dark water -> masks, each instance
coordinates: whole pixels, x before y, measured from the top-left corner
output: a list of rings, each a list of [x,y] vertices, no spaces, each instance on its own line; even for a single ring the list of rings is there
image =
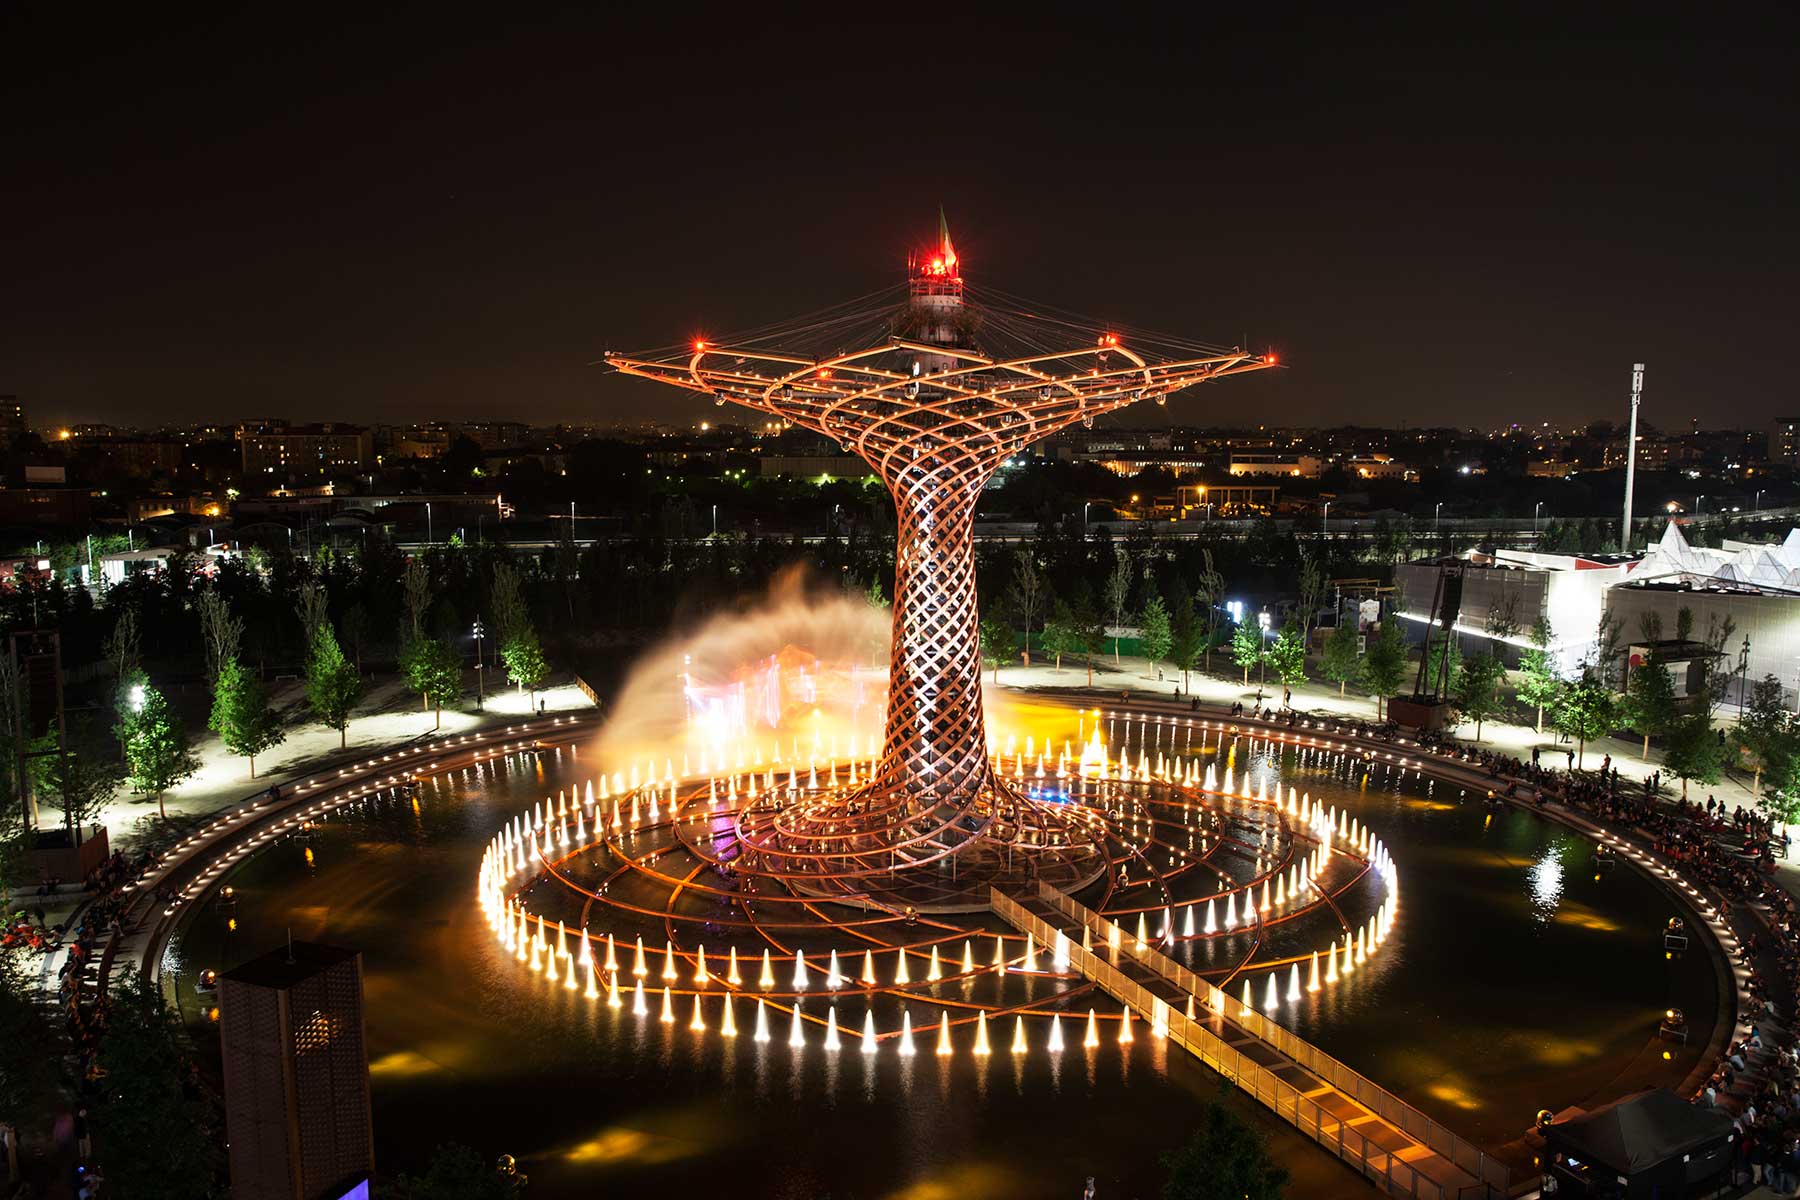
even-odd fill
[[[428,785],[419,800],[375,799],[306,835],[268,846],[234,873],[235,906],[197,911],[170,952],[170,985],[206,1046],[216,1046],[191,977],[203,967],[228,967],[295,934],[364,951],[378,1164],[384,1172],[419,1166],[436,1143],[455,1140],[520,1158],[537,1196],[674,1194],[698,1186],[746,1197],[918,1200],[1075,1195],[1092,1174],[1103,1198],[1155,1196],[1162,1176],[1157,1159],[1186,1136],[1196,1102],[1218,1093],[1217,1078],[1152,1038],[1085,1051],[1072,1023],[1063,1055],[1004,1053],[1011,1026],[996,1026],[993,1056],[936,1058],[923,1037],[917,1058],[788,1048],[779,1025],[771,1043],[690,1033],[684,1006],[675,1025],[607,1008],[522,971],[494,942],[474,902],[474,869],[482,847],[504,818],[583,775],[560,754],[538,763],[495,762]],[[1283,759],[1283,778],[1365,820],[1390,846],[1402,870],[1398,923],[1380,955],[1282,1021],[1469,1137],[1496,1148],[1518,1136],[1540,1106],[1556,1109],[1626,1085],[1680,1079],[1699,1047],[1665,1063],[1651,1040],[1660,1010],[1676,1003],[1706,1028],[1716,1007],[1715,980],[1703,954],[1665,960],[1658,931],[1673,909],[1652,885],[1622,868],[1596,878],[1583,841],[1522,811],[1487,817],[1475,799],[1389,771],[1365,780],[1330,755]],[[1295,1196],[1366,1195],[1365,1185],[1251,1104],[1239,1101],[1295,1172]],[[1298,929],[1274,933],[1272,951],[1289,953],[1317,942]],[[1217,942],[1183,945],[1202,968]],[[1254,749],[1237,747],[1240,771]]]

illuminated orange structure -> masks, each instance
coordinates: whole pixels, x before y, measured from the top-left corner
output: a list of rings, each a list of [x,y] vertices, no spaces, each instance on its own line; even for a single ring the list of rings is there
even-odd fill
[[[915,258],[903,294],[883,293],[775,327],[641,355],[607,355],[616,369],[744,406],[829,437],[869,464],[893,494],[898,515],[891,663],[883,751],[871,782],[850,795],[750,806],[738,816],[739,866],[770,873],[813,894],[929,908],[973,904],[989,883],[1036,877],[1075,887],[1102,871],[1106,856],[1090,826],[997,780],[990,767],[983,718],[972,524],[978,496],[1001,462],[1065,427],[1219,377],[1269,367],[1274,357],[1112,329],[966,285],[946,226],[934,249]]]

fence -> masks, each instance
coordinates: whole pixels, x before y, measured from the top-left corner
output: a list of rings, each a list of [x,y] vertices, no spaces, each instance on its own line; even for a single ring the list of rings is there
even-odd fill
[[[1252,1095],[1305,1134],[1396,1196],[1443,1198],[1459,1194],[1414,1168],[1397,1154],[1374,1143],[1269,1070],[1242,1054],[1197,1021],[1192,1021],[1104,959],[1074,941],[1067,947],[1071,962],[1090,979],[1156,1023],[1166,1023],[1170,1037],[1218,1073]],[[1511,1181],[1505,1165],[1336,1060],[1253,1011],[1232,1019],[1248,1032],[1476,1180],[1484,1189],[1505,1194]],[[1218,988],[1156,952],[1131,958],[1219,1014],[1227,1013],[1234,1002]],[[1040,898],[1061,913],[1095,932],[1106,945],[1117,931],[1122,942],[1126,935],[1109,921],[1044,884],[1040,886]],[[995,912],[1048,947],[1056,945],[1057,930],[996,889],[990,897]]]

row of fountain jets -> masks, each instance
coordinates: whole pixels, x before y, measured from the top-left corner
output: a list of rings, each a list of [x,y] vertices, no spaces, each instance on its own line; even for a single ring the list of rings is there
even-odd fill
[[[588,782],[579,801],[573,789],[520,814],[492,840],[482,860],[479,894],[482,908],[501,945],[521,962],[569,990],[584,990],[589,998],[599,999],[602,977],[608,1006],[623,1007],[616,944],[608,933],[605,962],[596,970],[591,935],[579,932],[579,952],[570,950],[565,927],[529,913],[505,895],[506,884],[534,859],[547,866],[555,847],[568,848],[569,816],[574,815],[576,845],[586,844],[586,815],[594,812],[597,833],[606,825],[623,831],[627,817],[619,802],[623,778],[615,775],[611,789],[605,776]],[[1384,845],[1345,812],[1310,803],[1310,796],[1276,786],[1272,803],[1302,821],[1318,839],[1316,850],[1277,881],[1273,901],[1277,907],[1309,887],[1339,838],[1364,855],[1384,887],[1384,900],[1367,922],[1311,954],[1304,986],[1298,959],[1289,962],[1285,990],[1278,964],[1264,976],[1263,1009],[1271,1014],[1306,995],[1353,973],[1386,939],[1394,924],[1398,890],[1397,869]],[[1234,929],[1238,921],[1236,893],[1245,892],[1243,924],[1255,925],[1258,915],[1253,884],[1224,893],[1224,923],[1218,921],[1217,895],[1206,899],[1204,925],[1196,929],[1195,902],[1183,906],[1182,939]],[[666,785],[672,806],[675,780],[671,772],[628,789],[630,824],[640,823],[639,800],[647,796],[652,822],[659,819],[660,790]],[[790,1045],[806,1045],[802,1009],[798,996],[811,982],[803,950],[793,957]],[[995,935],[992,972],[1040,974],[1036,941],[1030,934],[1016,964],[1007,958],[1004,938]],[[691,1030],[705,1030],[701,991],[714,979],[703,945],[696,950]],[[664,948],[661,1020],[671,1023],[679,954],[670,941]],[[642,1017],[650,1013],[644,982],[649,973],[641,936],[634,947],[632,1010]],[[1159,757],[1155,768],[1141,759],[1139,777],[1181,783],[1193,774],[1193,764],[1171,768]],[[1227,765],[1221,789],[1209,763],[1199,788],[1229,797],[1235,793],[1232,768]],[[1054,975],[1070,973],[1069,942],[1059,931],[1051,951]],[[1253,794],[1248,771],[1236,796],[1268,804],[1268,772],[1263,773]],[[896,948],[892,986],[911,986],[906,947]],[[722,997],[721,1034],[735,1036],[734,994],[728,989]],[[825,972],[826,986],[833,991],[848,982],[834,949]],[[1156,945],[1176,941],[1173,907],[1164,907]],[[1141,954],[1152,944],[1145,912],[1139,912],[1133,951]],[[757,985],[767,991],[775,986],[773,960],[765,948]],[[865,950],[861,984],[880,987],[873,950]],[[756,1038],[767,1041],[769,1000],[757,997]],[[744,985],[734,946],[723,979],[730,990]],[[827,1049],[839,1045],[835,1002],[825,1017]],[[903,1006],[900,1053],[912,1053],[912,1019]],[[944,978],[938,946],[932,945],[926,983]],[[976,1054],[987,1053],[987,1013],[977,1014]],[[877,1041],[872,1010],[865,1012],[863,1045],[872,1052]],[[1254,1011],[1252,980],[1246,973],[1240,1004],[1243,1016]],[[972,939],[965,941],[961,975],[976,974]],[[1062,1048],[1061,1016],[1053,1013],[1049,1049]],[[948,1016],[940,1019],[939,1053],[951,1053]],[[1023,1015],[1015,1017],[1014,1051],[1025,1050]],[[1121,1012],[1120,1042],[1131,1041],[1131,1009]],[[1090,1008],[1085,1045],[1097,1045],[1096,1012]],[[1100,775],[1129,780],[1132,774],[1122,762],[1114,776],[1101,757]],[[737,802],[737,774],[728,777],[724,799]],[[720,804],[717,776],[709,776],[710,807]],[[1124,934],[1110,924],[1110,949],[1117,954]],[[1269,879],[1262,880],[1263,912],[1271,910]],[[745,797],[754,798],[755,774],[748,775]],[[1153,1020],[1153,1033],[1166,1035],[1165,1022]],[[795,768],[790,767],[789,788],[798,791]],[[1083,949],[1091,949],[1090,930],[1083,929]],[[611,799],[610,822],[600,805]],[[768,770],[765,787],[773,787],[773,769]]]

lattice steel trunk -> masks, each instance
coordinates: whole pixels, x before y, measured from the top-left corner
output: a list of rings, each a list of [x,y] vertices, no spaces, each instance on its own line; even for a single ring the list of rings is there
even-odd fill
[[[981,668],[972,530],[976,499],[993,469],[962,448],[954,447],[910,461],[895,473],[884,472],[880,460],[872,463],[892,492],[898,514],[891,659],[883,754],[877,777],[883,788],[905,794],[922,808],[968,800],[990,780],[981,690]]]

